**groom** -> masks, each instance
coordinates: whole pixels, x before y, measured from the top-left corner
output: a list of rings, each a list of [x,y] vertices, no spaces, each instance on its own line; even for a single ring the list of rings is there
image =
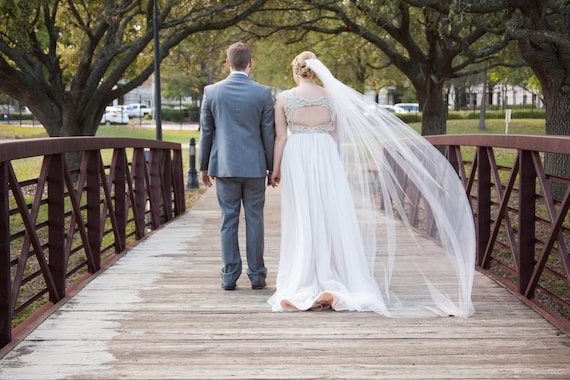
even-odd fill
[[[273,166],[274,126],[274,110],[270,89],[250,79],[248,75],[252,67],[252,50],[247,44],[239,42],[228,47],[226,63],[231,72],[227,78],[215,84],[205,87],[201,108],[200,125],[199,163],[201,178],[205,186],[212,187],[212,181],[216,178],[216,191],[222,215],[222,221],[220,230],[223,264],[221,271],[222,289],[233,291],[242,272],[242,263],[238,241],[238,228],[241,206],[243,202],[246,227],[246,245],[248,269],[247,273],[253,289],[263,289],[266,285],[266,269],[263,258],[264,244],[264,227],[263,210],[265,202],[266,178],[271,171]]]

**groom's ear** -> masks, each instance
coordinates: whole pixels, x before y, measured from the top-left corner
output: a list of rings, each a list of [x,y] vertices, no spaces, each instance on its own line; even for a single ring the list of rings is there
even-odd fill
[[[231,69],[231,64],[229,58],[226,58],[226,66]]]

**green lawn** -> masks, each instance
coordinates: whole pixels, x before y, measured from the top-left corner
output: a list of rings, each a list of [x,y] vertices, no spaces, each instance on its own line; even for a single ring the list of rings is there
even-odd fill
[[[133,126],[100,126],[97,132],[96,136],[103,137],[125,137],[149,139],[156,140],[156,130],[152,128]],[[162,128],[162,140],[172,142],[183,144],[188,144],[191,138],[194,137],[198,142],[199,132],[191,130],[169,129]]]
[[[506,127],[506,123],[504,119],[487,119],[485,123],[485,129],[479,129],[479,120],[471,119],[464,119],[460,120],[448,120],[447,125],[447,134],[505,134]],[[508,129],[508,134],[520,134],[541,135],[545,134],[545,119],[512,119],[509,124]],[[411,123],[410,126],[419,132],[421,127],[421,123]]]
[[[479,129],[479,120],[475,119],[461,119],[457,120],[448,120],[447,125],[447,134],[479,134],[483,133],[500,134],[505,134],[506,127],[506,123],[504,119],[486,119],[486,129]],[[133,125],[125,126],[107,126],[101,125],[98,130],[96,136],[109,137],[128,137],[150,139],[156,139],[156,132],[154,128],[150,128]],[[6,124],[0,123],[0,139],[19,139],[48,137],[45,129],[39,126],[32,127],[28,126],[20,126],[14,123]],[[541,135],[545,134],[545,119],[512,119],[507,130],[509,134],[524,134]],[[162,140],[184,144],[189,144],[190,138],[194,137],[198,142],[199,132],[195,131],[162,128]],[[419,132],[422,124],[418,123],[410,123],[411,127]]]
[[[96,136],[103,137],[125,137],[149,139],[156,140],[156,132],[154,128],[141,127],[137,126],[100,126],[97,132]],[[0,139],[17,139],[40,138],[48,137],[47,133],[43,127],[39,126],[20,126],[14,123],[6,124],[0,123]],[[187,130],[178,130],[162,129],[162,140],[184,144],[188,144],[192,136],[198,141],[199,132]]]
[[[18,139],[39,138],[48,137],[46,130],[40,126],[19,126],[13,122],[10,124],[0,123],[0,139]]]

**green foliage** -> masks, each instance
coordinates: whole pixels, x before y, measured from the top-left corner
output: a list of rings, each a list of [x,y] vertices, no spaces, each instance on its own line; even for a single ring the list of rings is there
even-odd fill
[[[150,128],[133,126],[101,126],[98,130],[96,136],[105,137],[125,137],[147,139],[156,140],[156,131],[154,128]],[[183,144],[188,144],[189,140],[193,137],[197,140],[199,137],[199,131],[193,131],[174,129],[162,129],[162,140]]]
[[[225,63],[225,51],[231,43],[232,34],[230,29],[220,31],[213,31],[206,33],[198,33],[187,38],[180,44],[164,62],[162,72],[162,79],[164,83],[164,93],[165,97],[172,100],[189,97],[196,101],[202,98],[203,89],[207,84],[217,81],[229,73]]]
[[[196,106],[193,106],[188,108],[188,114],[189,120],[196,122],[198,122],[200,118],[200,107]]]
[[[238,0],[230,2],[189,0],[159,0],[159,19],[155,29],[153,1],[65,1],[25,0],[3,0],[0,4],[0,90],[28,107],[46,129],[50,136],[94,135],[105,107],[144,83],[154,71],[154,57],[161,61],[189,36],[206,31],[224,30],[244,19],[265,4],[264,0]],[[207,34],[196,46],[215,48],[208,40],[215,41],[215,34]],[[156,56],[153,45],[155,30],[159,33],[160,50]],[[191,97],[202,92],[199,84],[191,88]],[[192,76],[174,77],[173,82],[184,82]],[[183,87],[179,84],[172,94],[180,95]],[[177,70],[166,70],[168,74]]]
[[[161,115],[163,119],[163,120],[168,121],[178,122],[183,121],[186,117],[187,119],[187,110],[185,109],[176,109],[168,107],[163,107],[161,111]]]
[[[398,113],[396,116],[406,123],[410,124],[411,123],[416,123],[421,122],[421,114],[419,113],[409,113],[403,114]]]

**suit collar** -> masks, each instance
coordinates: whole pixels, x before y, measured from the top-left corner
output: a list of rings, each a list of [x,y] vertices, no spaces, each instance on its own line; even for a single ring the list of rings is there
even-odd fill
[[[237,75],[241,75],[247,77],[248,77],[248,74],[246,72],[242,71],[232,71],[230,74],[230,76]]]

